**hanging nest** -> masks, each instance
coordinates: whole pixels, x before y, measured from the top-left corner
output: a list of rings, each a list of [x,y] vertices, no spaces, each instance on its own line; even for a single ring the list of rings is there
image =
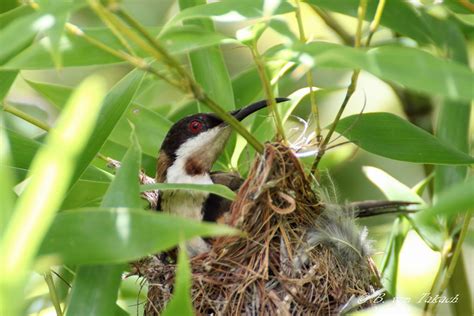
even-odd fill
[[[211,251],[191,259],[192,275],[192,301],[197,315],[338,315],[343,309],[367,307],[373,304],[371,298],[379,287],[378,274],[370,258],[365,235],[354,223],[354,218],[350,211],[342,208],[327,208],[305,174],[299,161],[288,148],[280,144],[266,144],[264,154],[256,159],[245,182],[240,189],[231,210],[229,224],[245,232],[245,236],[221,237],[214,240]],[[164,309],[172,294],[176,264],[165,263],[157,255],[134,264],[136,271],[147,279],[149,287],[145,315],[157,315]],[[358,300],[354,305],[354,298],[370,297],[362,302]]]

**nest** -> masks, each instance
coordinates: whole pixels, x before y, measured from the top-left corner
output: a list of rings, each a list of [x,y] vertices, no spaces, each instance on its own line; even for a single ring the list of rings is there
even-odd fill
[[[280,144],[266,144],[264,154],[256,158],[248,177],[240,189],[231,211],[229,224],[239,228],[247,234],[243,237],[221,237],[214,240],[211,251],[191,259],[192,275],[192,299],[195,311],[199,315],[332,315],[339,313],[358,297],[370,297],[379,286],[377,273],[366,248],[363,234],[355,225],[350,215],[340,210],[328,209],[304,172],[299,161],[289,149]],[[147,279],[149,286],[145,315],[157,315],[164,309],[172,294],[176,264],[167,263],[154,256],[135,264],[138,273]],[[356,308],[369,306],[374,303],[369,299],[362,304],[358,304]]]

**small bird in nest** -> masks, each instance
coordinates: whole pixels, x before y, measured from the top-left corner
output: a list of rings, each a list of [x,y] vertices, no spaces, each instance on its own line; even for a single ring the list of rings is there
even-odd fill
[[[212,167],[224,148],[231,134],[231,127],[214,113],[198,113],[181,119],[174,124],[167,134],[159,151],[155,181],[161,183],[210,184],[222,184],[234,191],[238,190],[244,181],[236,172],[211,172]],[[160,192],[157,206],[157,210],[201,221],[224,223],[226,217],[229,213],[232,202],[215,194],[205,192],[188,190],[167,190]],[[399,210],[400,206],[407,205],[403,202],[370,201],[351,205],[356,217],[362,217],[387,213]],[[240,121],[259,110],[267,106],[267,101],[263,100],[230,112],[233,117]],[[204,239],[197,237],[186,243],[187,253],[192,257],[209,251],[210,246]],[[286,98],[275,98],[276,103],[290,101]]]

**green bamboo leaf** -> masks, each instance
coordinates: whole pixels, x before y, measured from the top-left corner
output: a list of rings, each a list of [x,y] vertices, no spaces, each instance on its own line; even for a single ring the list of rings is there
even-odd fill
[[[12,10],[20,4],[15,0],[5,0],[2,3],[1,7],[0,5],[0,13],[8,12],[8,11]]]
[[[11,22],[35,12],[31,5],[22,5],[13,9],[0,14],[0,29],[3,29]]]
[[[396,297],[397,291],[396,284],[397,286],[399,257],[405,238],[409,231],[410,226],[407,220],[402,217],[398,217],[395,221],[392,228],[390,236],[387,243],[381,265],[381,269],[382,283],[384,287],[392,297]]]
[[[116,125],[133,100],[134,96],[142,81],[144,73],[140,71],[134,70],[117,83],[110,91],[105,98],[94,129],[93,133],[86,146],[85,149],[78,158],[72,183],[74,183],[81,175],[94,158],[109,136]]]
[[[3,65],[10,58],[18,53],[31,43],[37,32],[50,28],[53,24],[51,20],[39,13],[29,13],[29,14],[19,17],[1,29],[0,30],[0,45],[2,48],[0,51],[0,65]],[[18,34],[22,34],[22,36],[18,36]]]
[[[61,23],[64,24],[67,13],[72,7],[69,2],[57,1],[52,5],[34,12],[28,10],[16,11],[16,15],[15,19],[0,30],[0,45],[2,48],[0,51],[0,65],[4,64],[11,58],[17,55],[30,44],[38,33],[49,34],[52,38],[50,47],[59,46],[60,35],[57,30],[62,28]]]
[[[86,264],[108,264],[133,261],[147,255],[169,249],[175,246],[183,239],[187,240],[197,236],[203,236],[208,237],[222,235],[236,234],[238,231],[230,227],[199,222],[167,214],[136,209],[120,208],[87,208],[61,212],[56,217],[54,222],[39,251],[40,256],[57,254],[65,263]]]
[[[176,28],[172,28],[160,35],[159,39],[167,50],[172,54],[180,54],[219,44],[226,44],[235,42],[235,40],[214,31],[205,30],[190,26]],[[96,47],[79,37],[69,34],[65,34],[60,38],[63,43],[59,48],[62,59],[62,67],[74,67],[123,63],[123,61]],[[14,56],[4,65],[0,68],[7,69],[47,69],[56,67],[48,49],[48,39],[43,38]],[[119,50],[123,48],[121,44],[114,35],[108,28],[83,28],[84,33],[112,48]],[[131,46],[141,58],[148,55],[132,43]],[[160,29],[156,27],[146,28],[153,35],[157,34]]]
[[[3,233],[5,230],[14,208],[15,196],[13,190],[14,182],[14,175],[11,169],[7,167],[11,164],[11,152],[8,138],[6,134],[6,131],[3,127],[3,116],[4,115],[0,114],[0,142],[2,145],[0,149],[0,187],[2,188],[0,191],[0,241],[3,236]]]
[[[26,79],[25,80],[31,88],[32,88],[48,101],[60,111],[64,106],[69,97],[72,92],[72,88],[64,86],[48,83],[37,82]]]
[[[420,16],[420,12],[414,8],[415,7],[408,2],[403,0],[393,0],[389,1],[386,1],[380,23],[384,26],[393,30],[396,32],[412,38],[420,42],[425,44],[430,42],[430,32],[428,27]],[[305,1],[320,8],[347,15],[358,17],[357,12],[359,4],[359,0],[346,0],[342,1],[322,0],[307,0]],[[373,18],[378,4],[378,0],[369,0],[365,17],[366,21],[371,21]]]
[[[349,116],[341,120],[335,130],[340,133],[350,140],[357,143],[358,146],[372,153],[392,159],[418,163],[437,164],[448,164],[457,165],[470,164],[474,163],[474,158],[442,142],[432,135],[397,116],[389,113],[368,113],[366,114]]]
[[[16,315],[21,304],[12,304],[7,302],[20,302],[24,295],[23,288],[27,273],[32,263],[34,257],[66,193],[73,175],[77,158],[83,150],[91,134],[98,115],[105,88],[103,80],[97,77],[90,77],[84,81],[73,95],[56,125],[49,134],[45,146],[37,153],[30,170],[30,182],[16,204],[14,213],[1,243],[1,247],[5,260],[3,266],[4,272],[0,276],[0,306],[8,305],[11,310],[7,315]],[[88,110],[84,111],[85,106]]]
[[[72,0],[55,1],[45,0],[36,0],[39,7],[39,12],[44,14],[48,14],[54,18],[54,25],[50,28],[44,31],[44,34],[49,44],[47,48],[50,52],[53,61],[55,65],[58,69],[62,67],[62,58],[60,50],[60,43],[62,35],[64,31],[64,26],[68,19],[69,15],[72,10],[74,6],[74,1]]]
[[[9,91],[17,76],[18,72],[19,71],[13,70],[9,71],[0,71],[0,101],[3,101]]]
[[[143,153],[155,158],[163,140],[172,124],[172,122],[163,116],[141,105],[134,103],[127,110],[123,118],[118,122],[116,127],[110,135],[110,140],[127,147],[130,145],[130,137],[126,136],[130,134],[131,131],[130,122],[135,126],[135,133],[139,141],[140,146],[143,148]]]
[[[157,183],[155,184],[151,184],[141,185],[140,191],[143,192],[153,190],[189,190],[205,192],[216,194],[229,200],[235,200],[237,194],[231,190],[227,187],[223,185],[217,184],[191,184],[169,183]]]
[[[423,199],[414,192],[407,186],[396,179],[384,171],[380,169],[373,167],[368,166],[364,166],[363,171],[367,178],[381,190],[388,199],[393,200],[412,202],[418,203],[424,205],[425,203]]]
[[[464,182],[455,184],[441,193],[440,193],[436,202],[432,207],[428,208],[419,214],[419,219],[427,222],[431,222],[437,216],[452,217],[460,213],[470,212],[474,212],[474,178],[471,178]]]
[[[127,109],[123,117],[118,121],[116,126],[110,134],[109,139],[121,145],[127,147],[131,144],[129,136],[131,132],[130,121],[135,127],[135,132],[144,153],[152,157],[155,157],[158,149],[172,124],[170,120],[138,103],[133,103]],[[47,83],[42,83],[26,80],[29,85],[41,95],[60,110],[72,91],[72,88],[64,86]]]
[[[68,193],[63,202],[60,209],[65,210],[76,208],[89,207],[96,207],[100,206],[100,204],[111,182],[98,181],[94,180],[85,180],[81,178],[71,188]],[[92,169],[87,169],[86,172],[90,170]]]
[[[304,64],[309,67],[336,68],[354,69],[359,68],[369,72],[382,79],[400,84],[412,90],[447,97],[451,99],[470,100],[474,98],[474,90],[472,84],[474,80],[474,74],[469,68],[459,63],[441,59],[419,49],[394,46],[385,46],[363,50],[326,42],[313,42],[308,44],[296,44],[290,49],[279,51],[273,58],[290,60]]]
[[[121,274],[126,268],[126,263],[112,265],[106,265],[80,266],[77,271],[75,281],[73,285],[71,300],[67,313],[68,316],[73,315],[113,315],[117,307],[116,302],[121,281]],[[101,203],[101,207],[125,207],[136,208],[140,207],[138,175],[140,167],[140,160],[141,155],[139,146],[135,137],[133,137],[132,145],[125,155],[114,179],[110,185]]]
[[[178,260],[173,295],[171,299],[166,306],[166,308],[163,312],[162,316],[171,316],[175,315],[186,316],[190,316],[194,315],[191,297],[191,289],[192,279],[191,268],[189,263],[189,259],[186,252],[186,248],[184,243],[180,243],[180,248],[178,256]]]
[[[417,203],[421,206],[425,206],[426,204],[423,199],[414,192],[410,188],[382,170],[374,167],[364,167],[363,170],[368,179],[380,189],[389,200],[394,200],[412,202]],[[427,225],[418,219],[418,214],[410,214],[405,216],[418,234],[425,242],[429,247],[438,252],[442,248],[443,242],[442,234],[439,225],[435,223],[432,225]]]

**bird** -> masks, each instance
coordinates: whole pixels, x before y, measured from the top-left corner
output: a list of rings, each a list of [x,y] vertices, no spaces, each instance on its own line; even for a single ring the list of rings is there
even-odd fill
[[[212,167],[225,147],[232,131],[231,126],[214,113],[197,113],[183,118],[173,124],[164,139],[158,154],[155,182],[161,183],[210,184],[222,184],[236,192],[244,181],[236,172],[211,172]],[[230,211],[231,201],[214,194],[195,190],[162,190],[159,195],[157,209],[161,211],[200,221],[215,222],[222,222],[224,217]],[[262,100],[230,112],[233,117],[240,121],[259,110],[267,106],[267,100]],[[209,251],[209,244],[203,239],[198,237],[186,242],[186,248],[188,255],[192,257]],[[289,98],[275,98],[276,103],[287,102]]]
[[[183,118],[173,124],[164,139],[158,154],[155,182],[160,183],[203,184],[220,184],[229,188],[233,191],[237,191],[244,181],[237,172],[211,171],[213,165],[223,150],[232,132],[231,127],[217,115],[213,113],[197,113]],[[200,221],[223,223],[230,210],[232,201],[212,193],[200,191],[178,189],[180,190],[164,190],[159,192],[156,210]],[[345,208],[352,210],[353,218],[358,218],[397,212],[410,212],[404,208],[414,203],[399,201],[364,201],[350,204]],[[197,237],[185,243],[188,256],[193,257],[209,251],[211,246],[205,239]],[[262,100],[228,113],[240,121],[261,109],[267,106],[267,100]],[[289,98],[275,98],[275,103],[289,102]]]

